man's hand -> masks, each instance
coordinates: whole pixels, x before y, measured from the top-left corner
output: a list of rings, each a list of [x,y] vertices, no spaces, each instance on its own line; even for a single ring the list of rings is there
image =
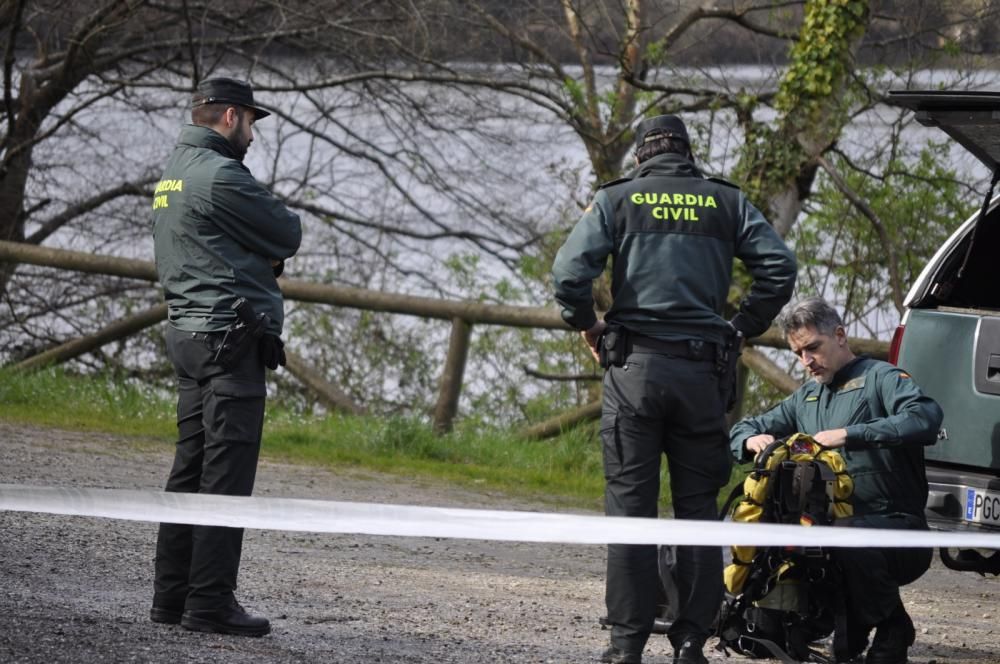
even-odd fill
[[[839,448],[844,446],[847,441],[847,433],[845,428],[821,431],[813,435],[813,439],[822,446],[829,448]]]
[[[597,342],[600,336],[606,327],[606,323],[602,320],[598,320],[590,329],[579,332],[590,349],[593,356],[596,361],[599,361],[599,356],[597,348]]]
[[[769,434],[760,434],[748,438],[745,442],[746,449],[755,456],[764,450],[771,443],[775,441],[775,437]]]

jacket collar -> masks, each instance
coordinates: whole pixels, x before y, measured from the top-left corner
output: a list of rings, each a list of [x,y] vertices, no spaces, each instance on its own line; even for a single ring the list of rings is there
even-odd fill
[[[638,165],[632,172],[632,177],[637,178],[653,176],[703,177],[701,171],[688,159],[678,154],[670,153],[662,153],[651,158]]]
[[[193,147],[210,149],[228,158],[237,159],[236,153],[228,140],[221,134],[210,128],[198,125],[188,124],[182,128],[178,141],[178,145],[185,145]]]
[[[864,361],[870,358],[864,355],[858,355],[838,370],[834,376],[828,387],[835,391],[851,379],[856,377],[865,371]]]

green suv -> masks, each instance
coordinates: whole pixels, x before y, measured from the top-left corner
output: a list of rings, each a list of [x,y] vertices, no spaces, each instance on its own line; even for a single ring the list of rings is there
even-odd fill
[[[980,211],[971,217],[944,243],[921,273],[905,299],[906,311],[892,341],[889,360],[911,373],[920,386],[942,406],[945,416],[937,444],[925,449],[927,474],[931,491],[925,512],[933,529],[1000,529],[1000,277],[1000,223],[1000,197],[993,198],[993,190],[1000,172],[1000,93],[978,92],[902,91],[890,93],[890,101],[915,112],[919,123],[941,129],[984,163],[993,172],[993,183]],[[1000,574],[1000,552],[958,551],[941,550],[942,562],[954,569]]]

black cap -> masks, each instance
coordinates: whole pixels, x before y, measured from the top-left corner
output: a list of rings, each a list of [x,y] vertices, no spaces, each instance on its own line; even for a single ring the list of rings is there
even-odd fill
[[[231,104],[246,107],[253,111],[257,120],[266,117],[271,113],[254,104],[253,91],[251,85],[243,81],[226,77],[216,77],[201,81],[192,97],[192,107],[215,103]]]
[[[678,116],[672,115],[660,115],[642,120],[636,128],[636,144],[637,149],[650,140],[655,138],[672,137],[681,139],[690,146],[690,142],[686,126]]]

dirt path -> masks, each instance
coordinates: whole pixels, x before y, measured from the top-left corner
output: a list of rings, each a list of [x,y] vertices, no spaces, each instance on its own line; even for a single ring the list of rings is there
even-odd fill
[[[0,662],[376,662],[397,663],[486,662],[543,663],[594,662],[608,636],[596,624],[603,611],[603,547],[247,531],[239,596],[245,607],[272,618],[273,634],[260,639],[199,634],[148,622],[155,524],[97,519],[0,512]],[[33,429],[0,422],[0,482],[106,488],[161,489],[171,458],[169,446],[99,434]],[[937,566],[904,593],[904,599],[919,629],[911,663],[1000,663],[1000,580],[953,572]],[[509,498],[368,473],[327,471],[264,462],[258,476],[256,495],[507,509],[546,509]],[[651,664],[667,664],[673,655],[665,637],[654,635],[643,660]],[[713,663],[745,661],[709,651]]]

